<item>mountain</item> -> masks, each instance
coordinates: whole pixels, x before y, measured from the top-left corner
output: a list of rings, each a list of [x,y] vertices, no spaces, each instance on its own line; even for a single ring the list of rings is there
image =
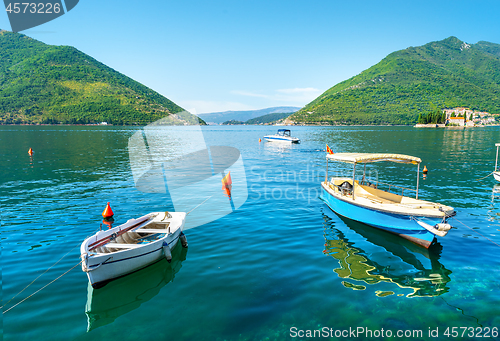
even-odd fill
[[[19,123],[67,123],[74,124],[106,122],[114,124],[146,124],[165,117],[170,124],[193,124],[199,121],[197,117],[186,112],[173,102],[149,88],[101,63],[73,47],[67,46],[51,46],[21,34],[0,30],[0,124]]]
[[[250,119],[244,122],[243,121],[231,120],[220,123],[223,125],[252,125],[267,124],[271,124],[275,122],[283,119],[286,118],[292,114],[290,113],[273,113],[269,114]]]
[[[287,123],[310,124],[415,124],[419,114],[445,108],[464,107],[492,113],[500,113],[500,45],[482,41],[475,44],[468,44],[454,37],[450,37],[441,41],[432,42],[422,46],[409,48],[391,53],[377,64],[355,76],[332,87],[302,109],[287,119]]]
[[[219,124],[228,121],[240,121],[244,122],[248,120],[269,114],[278,113],[292,113],[301,109],[298,107],[282,106],[284,107],[275,107],[257,110],[241,111],[236,111],[216,112],[212,113],[200,114],[198,116],[208,123],[215,123]]]
[[[290,114],[290,113],[273,113],[261,116],[260,116],[246,121],[245,124],[262,124],[271,123],[285,118],[291,115]]]

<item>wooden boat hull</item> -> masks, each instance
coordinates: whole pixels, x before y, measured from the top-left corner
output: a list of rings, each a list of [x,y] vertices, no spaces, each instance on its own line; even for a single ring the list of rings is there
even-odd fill
[[[162,234],[155,240],[134,248],[108,253],[101,253],[93,252],[92,245],[98,245],[106,242],[106,239],[114,233],[118,233],[132,226],[131,231],[138,231],[137,229],[151,222],[154,217],[147,215],[137,219],[133,219],[122,225],[106,231],[100,231],[83,242],[81,247],[82,267],[83,271],[87,273],[89,281],[93,288],[100,288],[110,281],[121,277],[146,267],[160,260],[164,257],[164,243],[168,244],[169,248],[173,249],[179,240],[185,220],[185,213],[172,213],[177,219],[175,226],[171,226],[171,232]],[[112,247],[113,243],[103,244]],[[104,242],[97,242],[104,239]]]
[[[392,213],[361,206],[338,197],[330,193],[323,182],[322,185],[322,194],[320,198],[335,212],[340,215],[345,217],[365,224],[394,234],[427,248],[435,241],[435,235],[427,230],[417,223],[417,221],[413,215],[400,214]],[[443,222],[443,217],[428,217],[418,216],[418,220],[422,221],[432,226]]]

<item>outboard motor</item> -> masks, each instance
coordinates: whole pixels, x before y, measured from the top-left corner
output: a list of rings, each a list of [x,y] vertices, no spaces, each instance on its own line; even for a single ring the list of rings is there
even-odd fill
[[[353,186],[347,181],[346,181],[342,183],[340,187],[342,191],[343,196],[344,195],[348,194],[352,194]]]

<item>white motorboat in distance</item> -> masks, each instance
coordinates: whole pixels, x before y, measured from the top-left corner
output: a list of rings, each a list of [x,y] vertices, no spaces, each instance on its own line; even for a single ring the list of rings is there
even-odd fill
[[[264,136],[264,139],[269,142],[285,142],[296,143],[300,143],[300,139],[291,136],[291,131],[288,129],[278,129],[277,134]]]
[[[165,257],[169,262],[172,258],[171,251],[180,239],[183,246],[187,247],[186,238],[182,231],[185,222],[186,212],[153,212],[139,218],[130,220],[123,224],[108,230],[102,230],[84,240],[81,246],[82,270],[87,273],[89,281],[93,288],[100,288],[110,281],[141,269]]]

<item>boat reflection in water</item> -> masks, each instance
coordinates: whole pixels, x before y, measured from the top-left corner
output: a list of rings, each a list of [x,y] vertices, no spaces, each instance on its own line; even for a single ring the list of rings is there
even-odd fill
[[[393,283],[401,288],[412,290],[406,297],[427,297],[438,296],[449,291],[447,284],[450,280],[451,271],[445,268],[439,261],[442,246],[438,242],[429,249],[422,248],[408,241],[386,232],[377,230],[363,224],[335,214],[325,205],[323,209],[325,224],[325,248],[324,253],[333,256],[339,263],[340,267],[334,270],[339,277],[347,279],[341,283],[346,287],[355,290],[366,290],[366,284]],[[388,291],[376,290],[376,296],[386,296],[395,294],[393,290]],[[347,227],[339,229],[336,222],[340,218]],[[397,296],[403,296],[406,291],[401,291]]]
[[[109,283],[105,287],[98,289],[93,289],[89,282],[88,289],[88,296],[85,311],[87,315],[88,323],[87,331],[90,331],[113,322],[117,318],[137,308],[157,295],[163,287],[174,279],[175,275],[182,267],[182,263],[186,258],[188,248],[183,248],[179,243],[172,251],[172,260],[170,264],[164,259],[145,268],[129,275],[115,280]]]

